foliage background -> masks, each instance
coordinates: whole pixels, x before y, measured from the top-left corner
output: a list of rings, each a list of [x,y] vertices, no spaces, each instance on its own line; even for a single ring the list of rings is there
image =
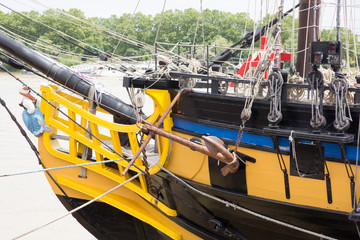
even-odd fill
[[[16,33],[25,38],[33,40],[34,46],[46,43],[55,45],[62,49],[81,54],[90,54],[82,49],[69,43],[60,36],[64,33],[82,42],[76,42],[83,47],[96,52],[96,48],[109,53],[115,53],[122,56],[136,56],[150,54],[145,50],[129,44],[123,41],[117,46],[119,39],[61,14],[53,10],[48,10],[42,13],[33,11],[29,12],[22,12],[28,19],[16,13],[6,13],[0,12],[1,26],[5,29]],[[248,32],[261,25],[270,21],[274,16],[265,16],[261,22],[254,22],[247,13],[232,13],[206,9],[201,17],[198,11],[192,8],[184,10],[169,10],[164,12],[157,41],[162,42],[175,43],[180,42],[191,43],[204,44],[223,46],[229,46],[239,40]],[[131,14],[124,14],[120,16],[113,15],[108,18],[102,18],[98,17],[86,18],[83,11],[77,9],[70,9],[67,13],[81,19],[101,26],[115,32],[120,35],[124,34],[129,37],[148,44],[153,45],[162,14],[148,15],[138,12],[131,19]],[[282,22],[282,48],[291,51],[291,47],[297,48],[297,30],[293,40],[292,35],[292,16],[288,15]],[[353,51],[355,47],[359,48],[357,37],[349,31],[349,64],[355,67],[356,61]],[[322,40],[335,40],[336,33],[335,29],[323,29],[321,32]],[[61,53],[57,53],[59,60],[68,65],[74,64],[74,62],[62,58]],[[48,29],[34,20],[45,24],[58,31]],[[346,36],[343,31],[340,38],[344,41]],[[298,19],[295,19],[295,26],[298,26]],[[81,60],[75,55],[74,59]],[[95,49],[86,45],[94,46]],[[143,60],[149,59],[144,56]],[[214,49],[211,54],[215,54]],[[223,49],[218,49],[218,53]],[[247,54],[243,54],[246,58]]]

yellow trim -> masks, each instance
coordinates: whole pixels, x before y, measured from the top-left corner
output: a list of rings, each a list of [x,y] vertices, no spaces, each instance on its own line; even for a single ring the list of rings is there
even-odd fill
[[[173,229],[168,226],[168,220],[163,217],[154,209],[150,210],[145,208],[152,208],[144,202],[143,203],[130,195],[129,191],[124,194],[118,194],[110,193],[100,199],[102,201],[135,217],[147,223],[160,231],[164,233],[173,239],[177,239],[181,240],[182,236]],[[105,191],[92,186],[86,184],[80,183],[71,179],[60,176],[57,176],[58,183],[67,187],[71,188],[75,190],[83,193],[93,198],[97,197],[104,193]]]

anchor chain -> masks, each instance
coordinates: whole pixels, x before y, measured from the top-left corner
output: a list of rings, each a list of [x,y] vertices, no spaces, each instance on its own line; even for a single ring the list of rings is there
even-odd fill
[[[237,137],[236,142],[234,149],[235,154],[236,153],[238,148],[240,145],[242,137],[244,133],[244,126],[246,121],[242,121],[244,122],[240,125]]]
[[[350,110],[346,97],[348,93],[348,88],[349,86],[347,81],[343,73],[337,72],[335,78],[330,84],[330,89],[335,95],[335,119],[333,123],[335,129],[336,129],[341,132],[346,130],[348,129],[350,125],[350,121],[352,121]]]
[[[270,74],[268,79],[269,85],[270,97],[270,110],[268,114],[267,118],[269,122],[276,125],[277,124],[282,120],[281,105],[281,93],[282,89],[283,81],[282,75],[281,75],[279,70],[274,70],[274,72]]]
[[[134,89],[132,86],[131,91],[131,98],[132,102],[136,109],[137,115],[137,120],[136,125],[142,130],[139,132],[140,138],[139,146],[146,145],[144,137],[145,136],[144,132],[148,132],[148,130],[139,125],[143,120],[142,117],[143,114],[142,109],[144,105],[144,89],[138,89],[136,94],[134,93]],[[156,190],[153,186],[151,177],[149,171],[149,164],[147,160],[146,148],[145,147],[141,149],[142,158],[142,162],[145,168],[144,175],[146,179],[146,182],[148,190],[150,194],[157,198],[158,194]]]
[[[25,138],[38,160],[38,162],[45,170],[46,168],[42,161],[41,160],[40,154],[38,150],[32,141],[31,141],[26,132],[17,120],[16,118],[7,106],[4,100],[0,98],[0,104],[5,108],[8,113],[10,117],[14,122],[20,131],[23,137]],[[64,195],[64,196],[68,197],[67,193],[64,190],[55,179],[47,170],[46,173],[50,178],[53,182],[59,189]]]
[[[147,160],[146,148],[145,150],[145,147],[142,151],[142,161],[145,168],[145,176],[148,189],[149,193],[156,197],[157,199],[158,195],[158,194],[156,190],[153,186],[149,171],[149,164]],[[140,132],[141,136],[140,144],[141,146],[144,142],[144,132]]]
[[[311,88],[310,92],[311,102],[311,117],[310,124],[312,128],[318,130],[326,125],[326,120],[324,116],[323,115],[323,107],[324,87],[323,74],[319,71],[317,66],[315,64],[312,69],[309,73],[306,79]]]

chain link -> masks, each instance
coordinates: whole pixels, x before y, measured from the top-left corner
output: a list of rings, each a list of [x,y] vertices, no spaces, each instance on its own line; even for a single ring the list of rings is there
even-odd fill
[[[158,197],[158,194],[154,187],[153,188],[151,177],[149,171],[149,165],[147,159],[146,149],[144,148],[142,152],[142,161],[145,168],[145,176],[149,193],[156,197]],[[141,137],[140,144],[141,146],[144,142],[144,133],[142,132],[140,134]]]

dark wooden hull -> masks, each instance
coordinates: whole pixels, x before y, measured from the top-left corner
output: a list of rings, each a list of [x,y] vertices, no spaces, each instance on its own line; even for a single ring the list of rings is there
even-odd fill
[[[172,200],[178,210],[179,214],[173,221],[204,239],[319,239],[319,238],[260,218],[230,207],[226,207],[222,204],[202,196],[193,192],[175,180],[170,180],[169,176],[161,174],[158,178],[167,179],[173,193]],[[235,203],[240,206],[269,217],[315,232],[338,239],[357,239],[356,222],[348,220],[348,214],[292,205],[248,196],[244,194],[239,194],[219,188],[202,186],[191,182],[192,186],[211,194]],[[160,240],[169,238],[149,225],[113,207],[101,202],[96,202],[73,214],[75,218],[90,232],[99,239],[147,239]],[[57,196],[69,211],[86,202],[85,200]],[[221,223],[222,227],[218,227],[215,223]],[[188,205],[198,206],[194,209]]]

